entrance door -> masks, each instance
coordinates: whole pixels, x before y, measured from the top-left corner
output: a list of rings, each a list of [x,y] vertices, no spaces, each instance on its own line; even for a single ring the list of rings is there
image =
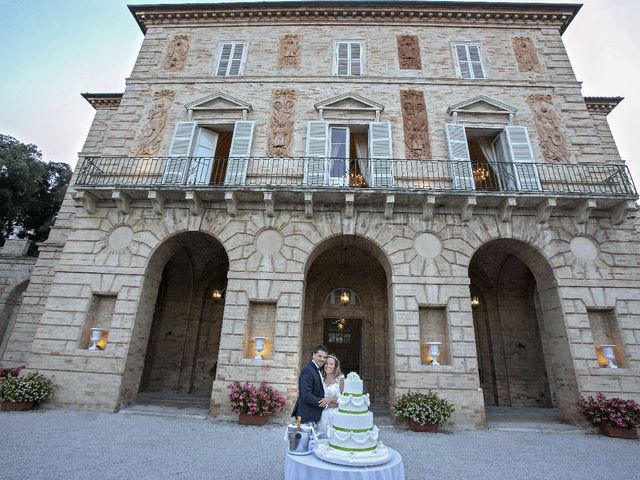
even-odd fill
[[[337,356],[340,361],[342,373],[346,376],[349,372],[353,371],[362,376],[360,359],[361,357],[360,342],[361,338],[361,319],[338,319],[332,318],[324,320],[324,345],[328,348],[329,352]]]

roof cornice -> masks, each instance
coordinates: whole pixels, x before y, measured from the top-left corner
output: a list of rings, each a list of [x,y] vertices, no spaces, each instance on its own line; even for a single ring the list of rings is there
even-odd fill
[[[343,20],[352,21],[390,21],[427,23],[449,21],[466,24],[479,23],[501,23],[530,25],[537,24],[546,24],[556,26],[562,34],[581,8],[581,4],[559,3],[555,4],[531,3],[466,2],[446,1],[441,2],[431,1],[380,0],[333,1],[284,1],[244,3],[187,4],[128,5],[143,34],[149,26],[183,23],[210,22],[257,21],[262,22],[266,19],[297,19],[335,21]]]
[[[93,107],[97,110],[102,109],[117,109],[120,104],[123,94],[121,93],[81,93],[82,97]]]
[[[585,103],[589,112],[603,112],[608,115],[625,97],[584,97]]]

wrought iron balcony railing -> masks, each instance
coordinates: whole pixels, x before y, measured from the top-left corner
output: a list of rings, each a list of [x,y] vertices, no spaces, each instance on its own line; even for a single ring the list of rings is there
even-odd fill
[[[627,167],[621,164],[562,164],[540,163],[458,162],[445,160],[370,159],[347,160],[334,158],[298,157],[277,158],[269,157],[225,158],[176,157],[85,157],[81,162],[75,185],[83,187],[212,188],[234,189],[255,187],[289,189],[316,189],[359,188],[389,190],[449,192],[516,192],[522,194],[613,196],[635,197],[637,193]]]

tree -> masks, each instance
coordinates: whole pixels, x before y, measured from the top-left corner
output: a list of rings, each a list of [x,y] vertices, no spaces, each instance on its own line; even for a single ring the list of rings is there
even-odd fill
[[[14,224],[22,227],[24,231],[33,231],[28,236],[35,241],[42,241],[46,239],[56,214],[61,204],[72,174],[71,168],[65,163],[48,163],[41,160],[42,154],[35,145],[22,143],[10,136],[0,135],[0,233],[4,239],[12,232]]]

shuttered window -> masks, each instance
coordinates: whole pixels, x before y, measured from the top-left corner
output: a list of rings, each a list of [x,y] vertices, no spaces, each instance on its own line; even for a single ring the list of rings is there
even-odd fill
[[[241,42],[230,42],[221,44],[219,55],[218,64],[216,70],[216,76],[238,76],[243,74],[246,57],[246,44]]]
[[[336,52],[335,73],[339,76],[363,76],[363,49],[362,42],[356,41],[341,41],[336,43]]]
[[[482,62],[479,45],[473,44],[455,44],[454,46],[456,62],[456,72],[459,78],[466,79],[482,79],[486,78]]]

